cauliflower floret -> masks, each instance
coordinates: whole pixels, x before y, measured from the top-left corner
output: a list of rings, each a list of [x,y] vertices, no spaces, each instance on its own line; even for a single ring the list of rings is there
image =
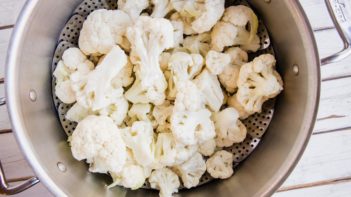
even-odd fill
[[[242,49],[254,52],[258,50],[260,46],[259,43],[259,37],[257,36],[258,24],[258,19],[256,15],[251,8],[241,5],[237,5],[239,6],[231,6],[227,8],[226,9],[223,16],[222,21],[230,23],[238,28],[237,36],[235,40],[233,45],[240,45]],[[246,27],[248,23],[250,26],[250,31],[246,30]]]
[[[236,28],[233,24],[221,21],[214,26],[214,27],[211,33],[211,43],[212,49],[220,52],[223,51],[224,48],[230,46],[232,46],[237,43],[235,41],[237,37],[238,31],[237,26]]]
[[[174,107],[174,111],[196,111],[201,109],[204,108],[205,103],[204,96],[197,86],[191,81],[189,80],[182,80],[184,81],[179,81],[176,85],[177,92]]]
[[[121,71],[112,79],[112,84],[114,88],[127,87],[133,83],[134,79],[132,75],[133,73],[133,66],[129,60],[127,61],[127,65],[123,67]]]
[[[216,143],[215,139],[211,139],[209,140],[208,140],[204,142],[199,145],[199,152],[204,156],[211,156],[214,152],[216,148]]]
[[[189,159],[198,151],[198,147],[197,144],[193,145],[185,145],[176,141],[176,150],[177,152],[174,165],[179,165],[183,163]]]
[[[207,53],[206,58],[206,66],[207,68],[212,74],[217,75],[223,72],[224,69],[228,66],[229,66],[231,59],[230,55],[223,53],[217,52],[213,50],[211,50]]]
[[[179,13],[182,20],[190,26],[195,33],[203,33],[211,30],[211,29],[217,22],[223,14],[224,10],[224,6],[225,0],[206,0],[200,1],[190,0],[192,1],[186,0],[171,0],[173,6],[175,10]]]
[[[177,141],[185,145],[193,145],[197,143],[201,143],[207,140],[214,138],[216,134],[215,133],[214,125],[211,119],[210,120],[211,113],[208,109],[203,109],[198,111],[173,111],[171,118],[171,129],[174,136]]]
[[[275,69],[275,65],[276,61],[273,55],[265,54],[255,58],[253,61],[243,65],[240,70],[238,81],[238,91],[236,95],[237,100],[250,115],[257,112],[261,112],[262,104],[269,99],[277,96],[283,89],[283,85],[282,80],[279,74]]]
[[[76,95],[74,89],[71,87],[74,85],[74,81],[72,81],[72,77],[82,79],[86,77],[81,77],[90,72],[94,68],[94,64],[88,60],[84,54],[77,48],[70,48],[65,50],[62,57],[62,60],[58,62],[57,66],[53,74],[56,80],[55,91],[56,96],[63,102],[67,104],[75,103],[76,99]]]
[[[204,62],[203,57],[199,54],[190,54],[183,52],[174,52],[169,59],[168,64],[169,68],[175,75],[177,79],[178,80],[189,79],[193,79],[201,70],[203,66]]]
[[[117,1],[118,5],[118,9],[123,11],[126,13],[134,20],[138,17],[139,17],[140,13],[149,6],[149,0],[119,0]]]
[[[148,117],[149,112],[150,114],[151,109],[151,105],[149,104],[133,104],[129,111],[128,112],[128,116],[131,117],[136,117],[138,120],[145,121],[149,120]]]
[[[189,36],[184,39],[183,43],[183,47],[189,51],[194,54],[201,54],[202,56],[206,56],[206,55],[210,49],[211,35],[208,33],[204,33],[197,35],[193,36]]]
[[[126,118],[129,106],[128,101],[123,97],[119,97],[121,98],[117,98],[116,100],[106,107],[102,108],[103,109],[98,110],[98,114],[101,115],[110,117],[114,122],[115,124],[120,125],[122,124],[124,119]]]
[[[167,83],[160,67],[159,60],[159,56],[165,49],[173,47],[174,44],[173,27],[169,20],[161,18],[153,18],[146,16],[142,16],[137,19],[133,26],[132,26],[127,29],[127,37],[131,44],[132,51],[131,54],[131,59],[132,63],[136,64],[135,68],[137,79],[129,90],[125,94],[126,98],[133,103],[145,103],[150,102],[156,105],[159,105],[163,103],[165,99],[165,91],[167,87]]]
[[[57,82],[56,86],[55,87],[55,94],[63,103],[70,104],[75,102],[76,101],[76,97],[75,93],[72,89],[72,85],[70,80],[68,80],[61,82]]]
[[[151,0],[151,4],[155,7],[153,7],[153,11],[151,15],[152,17],[156,17],[161,18],[166,16],[173,8],[171,3],[170,0]]]
[[[182,22],[173,20],[171,22],[173,26],[174,30],[174,47],[178,47],[183,43],[184,39],[183,35],[184,31],[184,26]]]
[[[239,114],[239,118],[241,119],[245,119],[249,116],[252,115],[246,111],[243,106],[239,103],[237,99],[237,95],[235,93],[234,95],[228,98],[227,102],[229,106],[235,108]]]
[[[185,187],[189,189],[198,185],[200,179],[205,172],[206,170],[206,165],[205,161],[200,153],[195,153],[191,158],[182,164],[175,166],[174,168],[177,174],[180,176]]]
[[[89,115],[94,114],[90,110],[83,107],[77,103],[75,103],[67,112],[65,116],[67,120],[69,120],[75,122],[79,122]]]
[[[225,88],[227,92],[232,93],[234,93],[237,87],[237,81],[239,73],[241,66],[242,65],[248,61],[248,54],[244,51],[241,49],[237,47],[233,47],[228,49],[225,53],[231,56],[231,61],[230,65],[226,66],[221,74],[218,76],[221,83]]]
[[[165,52],[161,53],[159,60],[161,70],[164,72],[166,72],[168,68],[168,63],[170,59],[171,55],[172,54],[168,52]]]
[[[73,47],[74,48],[69,48],[66,50],[64,52],[62,56],[63,63],[71,70],[77,70],[78,65],[85,61],[87,58],[81,51],[80,49]]]
[[[216,141],[218,147],[229,147],[233,145],[235,143],[240,143],[246,138],[247,130],[245,126],[238,118],[239,118],[239,114],[238,113],[234,108],[229,107],[217,113],[215,113],[213,118],[217,134]]]
[[[224,150],[219,150],[221,151],[218,151],[206,161],[206,164],[207,172],[214,178],[226,179],[232,176],[233,172],[233,166],[232,168],[234,158],[233,154],[229,152]]]
[[[82,29],[80,33],[79,40],[79,48],[87,55],[93,54],[94,55],[99,55],[108,53],[114,45],[123,43],[125,39],[123,37],[125,33],[126,29],[132,22],[129,16],[124,12],[120,10],[112,10],[101,9],[91,12],[85,21],[84,21]]]
[[[155,156],[158,162],[163,166],[173,166],[176,160],[177,152],[176,146],[176,142],[173,137],[172,133],[159,133],[157,139],[156,145]]]
[[[153,128],[151,122],[149,121],[135,121],[132,126],[133,127],[123,130],[122,136],[127,147],[131,149],[133,153],[135,159],[138,163],[139,164],[143,166],[149,166],[154,163],[155,159],[154,155],[155,147]]]
[[[164,75],[166,79],[168,84],[167,87],[166,92],[166,96],[167,100],[175,100],[177,92],[176,86],[174,81],[174,77],[171,71],[167,70],[164,73]]]
[[[196,85],[200,90],[204,96],[205,102],[208,107],[213,111],[215,112],[219,111],[219,110],[223,103],[224,99],[223,93],[218,80],[216,76],[211,74],[206,69],[202,71],[200,75],[199,75],[195,78],[194,82]]]
[[[127,156],[126,163],[123,168],[121,172],[118,173],[110,172],[111,177],[113,178],[113,183],[107,187],[111,188],[117,185],[124,186],[122,187],[130,188],[133,190],[137,189],[141,187],[142,187],[145,182],[146,179],[150,176],[151,172],[151,168],[141,166],[141,165],[137,164],[130,149],[127,149]],[[130,175],[132,174],[133,176]]]
[[[160,190],[160,197],[172,197],[172,193],[178,192],[179,185],[180,187],[180,182],[178,176],[171,170],[167,168],[161,168],[163,169],[156,170],[152,172],[150,177],[149,178],[149,182],[152,188]]]
[[[108,106],[114,102],[118,98],[122,96],[123,92],[123,88],[119,88],[117,89],[113,88],[112,83],[113,78],[120,72],[127,63],[127,56],[121,48],[116,45],[112,47],[110,51],[103,58],[100,62],[95,69],[88,74],[86,83],[77,85],[72,88],[76,93],[77,101],[80,105],[86,108],[90,108],[94,111],[102,109]]]
[[[167,101],[161,105],[157,106],[154,107],[152,114],[156,121],[159,127],[161,126],[165,126],[169,120],[171,115],[173,111],[173,105],[171,105],[169,101]]]
[[[89,171],[94,172],[105,173],[110,172],[115,172],[117,173],[121,171],[125,163],[126,159],[126,147],[124,142],[117,127],[110,118],[103,116],[97,116],[91,115],[79,122],[77,126],[72,135],[70,143],[73,156],[78,160],[86,159],[86,160],[90,165]]]

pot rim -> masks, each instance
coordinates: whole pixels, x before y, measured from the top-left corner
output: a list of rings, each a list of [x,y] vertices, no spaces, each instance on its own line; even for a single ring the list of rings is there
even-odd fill
[[[41,165],[28,138],[21,111],[21,106],[18,91],[19,88],[17,83],[18,79],[17,73],[19,68],[17,58],[20,53],[20,48],[27,25],[30,24],[30,18],[39,1],[39,0],[26,1],[18,18],[10,40],[6,62],[6,82],[5,86],[7,105],[11,123],[17,142],[25,156],[26,159],[42,183],[54,194],[58,196],[68,196],[56,184]],[[315,90],[312,94],[315,98],[312,98],[314,106],[310,106],[314,110],[306,116],[310,122],[309,127],[303,128],[305,130],[298,136],[304,140],[293,148],[291,153],[286,160],[277,171],[275,176],[262,187],[261,190],[256,192],[257,196],[270,196],[280,187],[290,174],[300,159],[307,145],[312,133],[318,110],[320,93],[320,61],[316,43],[311,26],[305,13],[299,1],[288,1],[296,11],[296,16],[300,19],[302,30],[307,38],[312,49],[313,49],[315,65],[317,86]]]

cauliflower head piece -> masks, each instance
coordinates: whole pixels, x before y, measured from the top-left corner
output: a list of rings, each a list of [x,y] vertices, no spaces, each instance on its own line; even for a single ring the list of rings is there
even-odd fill
[[[171,0],[150,0],[152,5],[153,5],[153,10],[151,16],[157,18],[162,18],[166,16],[169,12],[173,10],[172,3],[171,5]]]
[[[238,113],[234,108],[229,107],[215,114],[213,118],[217,134],[216,141],[218,147],[229,147],[233,145],[235,143],[240,143],[246,138],[247,130],[243,123],[237,118],[239,118],[239,114]]]
[[[211,113],[208,109],[203,109],[198,111],[173,111],[171,118],[171,128],[173,135],[177,142],[181,143],[185,145],[192,145],[203,142],[210,139],[214,138],[216,134],[215,132],[214,125],[211,119],[210,120]]]
[[[200,54],[205,57],[208,52],[210,49],[211,35],[208,33],[202,33],[202,34],[190,36],[186,37],[183,42],[183,47],[189,51],[194,54]]]
[[[164,50],[173,47],[174,45],[173,26],[169,20],[161,18],[153,18],[146,16],[140,16],[134,24],[134,25],[127,28],[127,37],[131,44],[131,60],[134,65],[135,63],[135,68],[137,79],[129,90],[125,94],[126,98],[133,103],[145,103],[149,102],[158,105],[162,104],[165,99],[165,91],[167,87],[167,83],[160,67],[159,61],[160,55]]]
[[[124,12],[120,10],[114,10],[98,9],[89,14],[89,15],[83,24],[82,30],[81,30],[78,43],[79,43],[79,48],[87,55],[100,55],[108,53],[114,45],[118,44],[122,45],[125,41],[124,34],[125,36],[126,29],[132,22],[131,18]],[[128,2],[133,2],[132,0]]]
[[[238,91],[236,95],[237,100],[250,115],[257,112],[261,112],[262,107],[263,103],[269,99],[277,96],[283,89],[283,83],[281,78],[279,74],[275,69],[276,60],[273,55],[268,54],[264,54],[256,57],[253,61],[243,65],[240,70],[238,81]]]
[[[117,1],[118,5],[118,9],[123,11],[129,15],[133,20],[137,19],[143,10],[147,8],[149,5],[149,0],[119,0]]]
[[[206,32],[211,30],[211,29],[217,22],[222,16],[224,11],[224,6],[225,0],[199,0],[201,1],[195,0],[171,0],[174,9],[178,12],[184,23],[191,27],[192,31],[199,34]]]
[[[100,61],[96,68],[87,75],[86,83],[80,84],[79,79],[73,87],[74,92],[75,91],[78,103],[82,106],[86,108],[90,108],[94,111],[102,109],[108,106],[116,100],[116,98],[120,98],[123,94],[123,88],[114,88],[112,84],[113,79],[127,64],[127,57],[123,50],[115,44],[111,49]]]
[[[226,22],[221,21],[216,24],[211,32],[211,45],[212,49],[219,52],[223,51],[225,47],[232,46],[236,44],[236,40],[238,32],[238,28],[232,24],[227,22]]]
[[[152,125],[150,121],[135,121],[132,126],[131,128],[127,128],[123,130],[122,135],[124,141],[127,147],[131,149],[135,159],[139,165],[146,167],[152,165],[154,163],[155,159],[155,143],[153,129]]]
[[[231,57],[230,64],[225,67],[223,71],[223,72],[218,75],[220,82],[226,90],[226,91],[230,93],[234,93],[236,91],[237,87],[237,82],[240,69],[243,64],[247,63],[248,59],[248,54],[243,50],[238,47],[233,47],[228,49],[225,53],[227,54]]]
[[[206,69],[204,69],[194,80],[194,82],[204,96],[205,102],[208,107],[213,111],[215,112],[219,111],[219,110],[222,105],[224,100],[224,96],[218,80],[217,76],[212,74]]]
[[[214,152],[216,148],[216,143],[215,139],[209,139],[209,140],[202,142],[204,143],[199,144],[199,153],[200,153],[204,156],[211,156]]]
[[[90,165],[89,171],[94,172],[105,173],[110,172],[115,172],[117,173],[121,171],[126,161],[127,154],[126,151],[126,146],[120,134],[120,131],[114,123],[110,118],[104,116],[100,116],[90,115],[85,118],[81,121],[78,124],[72,135],[70,143],[71,145],[71,150],[74,158],[80,161],[85,159]]]
[[[189,189],[190,188],[197,186],[199,183],[200,179],[205,172],[206,170],[206,165],[205,161],[200,153],[195,153],[190,159],[183,163],[174,167],[176,173],[180,176],[185,187]]]
[[[98,114],[103,116],[107,116],[111,118],[113,120],[115,124],[120,125],[122,124],[124,119],[126,118],[129,106],[129,104],[127,100],[122,96],[122,97],[116,99],[109,105],[97,111]]]
[[[233,154],[229,152],[224,150],[219,150],[221,151],[218,151],[206,161],[206,164],[207,172],[214,178],[226,179],[232,176],[233,172],[233,162],[234,158]]]
[[[157,156],[155,156],[158,162],[161,166],[171,166],[175,164],[177,154],[176,143],[175,139],[173,137],[172,133],[159,133],[157,137],[156,147],[155,154]]]
[[[229,66],[231,59],[230,55],[223,53],[217,52],[213,50],[211,50],[207,53],[206,58],[206,68],[214,75],[218,75],[222,73],[227,66]]]
[[[183,52],[174,52],[170,57],[168,62],[168,66],[170,70],[174,73],[174,75],[177,79],[178,80],[188,79],[192,79],[201,71],[204,64],[204,60],[200,54],[191,54]]]
[[[172,194],[178,192],[178,189],[180,185],[180,182],[178,177],[176,173],[175,173],[171,170],[167,168],[161,168],[163,169],[154,170],[151,174],[148,180],[149,180],[150,185],[152,188],[160,190],[160,197],[172,197]]]

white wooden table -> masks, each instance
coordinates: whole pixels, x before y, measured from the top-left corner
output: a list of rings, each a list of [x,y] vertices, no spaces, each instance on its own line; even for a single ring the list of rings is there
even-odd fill
[[[351,196],[351,56],[349,58],[341,62],[322,67],[322,91],[317,123],[316,123],[313,135],[305,152],[302,158],[297,166],[290,176],[274,196],[279,197],[313,196],[320,197],[336,197]],[[314,30],[323,29],[315,33],[320,53],[322,57],[337,51],[342,48],[342,44],[330,19],[323,0],[300,0],[309,18]],[[0,159],[2,162],[8,179],[13,185],[34,174],[20,151],[12,133],[2,133],[0,136]],[[0,0],[0,77],[4,76],[5,59],[10,36],[16,19],[25,0]],[[40,182],[38,185],[16,196],[52,196],[46,188]],[[10,128],[6,107],[0,107],[0,129]],[[0,96],[4,95],[3,85],[0,89]]]

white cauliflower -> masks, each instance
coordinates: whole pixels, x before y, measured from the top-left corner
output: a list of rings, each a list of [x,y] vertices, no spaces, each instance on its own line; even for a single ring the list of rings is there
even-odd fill
[[[65,50],[62,57],[62,60],[58,62],[57,66],[53,74],[56,79],[55,93],[58,98],[63,102],[67,104],[75,103],[76,99],[76,95],[72,87],[74,85],[74,81],[72,81],[72,77],[82,79],[84,75],[88,74],[90,71],[94,69],[94,65],[91,61],[87,60],[86,56],[77,48],[70,48]]]
[[[114,122],[115,124],[120,125],[122,124],[124,119],[126,118],[129,106],[128,102],[123,96],[121,97],[116,99],[109,105],[97,111],[99,115],[107,116],[111,118]]]
[[[234,46],[232,45],[236,44],[236,40],[238,32],[238,28],[232,24],[227,22],[219,21],[214,27],[211,33],[211,45],[212,49],[220,52],[223,51],[224,48],[230,46]]]
[[[157,139],[156,145],[155,156],[158,162],[163,166],[170,166],[174,165],[176,161],[177,151],[176,146],[176,142],[174,138],[173,137],[172,133],[159,133]]]
[[[157,131],[166,130],[168,129],[169,125],[170,117],[173,111],[173,105],[171,105],[169,101],[167,101],[161,105],[157,106],[155,106],[152,112],[152,114],[154,118],[157,123],[158,127]]]
[[[178,165],[179,165],[183,163],[189,159],[198,151],[198,147],[197,144],[193,145],[185,145],[181,143],[177,142],[176,143],[176,150],[177,152],[175,160],[175,164]]]
[[[176,86],[174,81],[174,77],[171,71],[167,70],[164,73],[164,75],[166,79],[168,84],[167,83],[166,96],[167,100],[175,100],[177,92]]]
[[[233,45],[240,45],[242,49],[255,52],[259,49],[260,45],[259,43],[260,41],[258,35],[257,37],[258,23],[258,19],[256,15],[251,8],[241,5],[237,5],[239,6],[231,6],[225,9],[224,15],[223,16],[222,21],[229,23],[230,23],[238,28],[237,35]],[[249,24],[250,26],[250,31],[246,30],[246,26]]]
[[[159,59],[160,54],[166,49],[173,47],[174,44],[173,27],[169,20],[161,18],[153,18],[146,16],[140,16],[133,26],[132,26],[127,29],[127,37],[131,44],[131,60],[133,64],[136,64],[136,73],[137,79],[129,90],[125,94],[126,98],[133,103],[145,103],[150,102],[156,105],[159,105],[163,103],[165,99],[165,91],[167,87],[167,83],[163,74],[160,68]]]
[[[200,1],[190,0],[171,0],[172,4],[174,8],[179,14],[183,21],[185,23],[190,26],[194,32],[200,34],[211,30],[211,29],[217,22],[222,16],[224,11],[224,6],[225,0],[204,0]]]
[[[199,75],[195,78],[194,82],[204,96],[205,102],[208,107],[213,111],[215,112],[219,111],[219,110],[222,105],[224,100],[224,96],[219,82],[217,78],[217,76],[210,74],[206,69],[202,71],[200,75]]]
[[[239,73],[241,66],[242,65],[248,61],[248,54],[243,50],[238,47],[233,47],[228,49],[225,53],[231,56],[231,63],[227,66],[224,69],[222,73],[218,75],[220,81],[222,85],[223,85],[227,92],[232,93],[234,93],[237,88],[237,81]]]
[[[166,16],[173,8],[171,3],[170,0],[150,0],[152,5],[154,6],[153,9],[153,11],[151,15],[153,17],[161,18]]]
[[[239,103],[237,99],[237,95],[235,93],[234,95],[229,97],[227,101],[228,106],[229,106],[236,109],[239,114],[239,118],[242,119],[246,119],[247,117],[251,115],[250,113],[246,111],[244,107]]]
[[[204,156],[211,156],[214,152],[216,148],[216,143],[215,139],[212,139],[208,140],[204,142],[199,145],[199,149],[198,151]]]
[[[164,72],[166,72],[168,68],[168,63],[171,56],[171,53],[167,52],[163,52],[163,54],[162,52],[159,58],[160,59],[159,61],[161,70]]]
[[[202,56],[206,56],[206,55],[210,49],[211,35],[208,33],[202,33],[202,34],[191,36],[186,37],[183,42],[183,47],[189,51],[194,54],[201,54]]]
[[[277,96],[283,89],[282,80],[279,74],[275,69],[275,65],[276,61],[273,55],[265,54],[255,58],[253,61],[243,65],[240,70],[238,81],[238,91],[236,95],[237,100],[250,115],[257,112],[261,112],[262,107],[263,103],[269,99]]]
[[[200,153],[195,153],[191,158],[182,164],[175,166],[174,168],[176,172],[181,178],[184,185],[187,189],[197,186],[199,183],[200,179],[205,172],[206,170],[206,165],[205,161]]]
[[[184,26],[182,22],[173,20],[171,22],[173,26],[174,30],[174,47],[179,47],[181,43],[182,45],[184,40],[183,34],[184,32]]]
[[[114,88],[127,87],[129,86],[133,83],[134,79],[132,75],[133,73],[133,66],[129,60],[127,61],[127,65],[123,67],[121,71],[112,79],[112,84]]]
[[[176,85],[177,92],[176,95],[176,99],[174,105],[174,111],[195,111],[199,110],[203,108],[205,103],[204,96],[197,86],[191,81],[189,80],[182,80],[184,81],[179,81]]]
[[[185,145],[193,145],[197,143],[201,143],[207,140],[214,138],[216,134],[215,132],[214,125],[211,119],[210,120],[211,113],[208,109],[203,109],[198,111],[174,111],[171,117],[171,129],[174,136],[177,141]]]
[[[119,88],[115,89],[112,85],[112,81],[115,76],[120,72],[127,63],[127,56],[121,48],[116,45],[112,47],[110,51],[103,58],[93,71],[88,74],[86,83],[82,85],[80,84],[72,87],[75,92],[76,92],[77,102],[82,106],[86,108],[90,108],[94,111],[102,109],[108,106],[113,103],[122,96],[123,92],[123,88]]]
[[[203,57],[199,54],[190,54],[183,52],[174,52],[170,57],[168,61],[168,65],[170,70],[173,71],[174,75],[176,76],[177,80],[188,79],[193,79],[201,70],[203,66],[204,62]]]
[[[119,0],[117,1],[118,5],[118,9],[123,11],[129,15],[133,20],[137,19],[143,10],[147,8],[149,5],[149,0]]]
[[[141,187],[142,187],[145,182],[146,179],[150,176],[151,172],[151,168],[140,166],[135,160],[132,151],[129,149],[127,149],[127,157],[126,162],[121,172],[117,173],[113,172],[110,172],[111,177],[113,178],[113,183],[107,187],[111,188],[117,185],[124,186],[122,187],[130,188],[133,190],[137,189]],[[133,176],[130,175],[132,174]]]
[[[246,138],[247,130],[245,126],[238,118],[239,118],[239,114],[238,113],[234,108],[229,107],[217,113],[215,113],[213,118],[217,134],[216,141],[218,147],[229,147],[233,145],[234,143],[238,143],[242,142]]]
[[[148,180],[149,180],[150,185],[152,188],[160,190],[160,197],[172,197],[172,194],[178,192],[178,189],[180,185],[180,182],[178,176],[171,170],[167,168],[161,168],[163,169],[154,170]]]
[[[94,112],[92,112],[88,109],[85,108],[81,106],[77,103],[75,103],[67,112],[65,116],[67,120],[69,120],[75,122],[79,122],[89,115],[90,115]]]
[[[149,104],[142,104],[138,103],[140,104],[133,104],[129,111],[128,112],[128,116],[130,117],[134,117],[138,119],[138,120],[145,121],[149,120],[148,115],[150,113],[151,109],[151,105]]]
[[[125,33],[126,29],[132,22],[130,17],[124,12],[120,10],[110,10],[100,9],[95,11],[91,12],[85,21],[84,21],[82,29],[80,33],[79,40],[79,48],[87,55],[93,54],[94,55],[99,55],[108,53],[114,45],[118,44],[122,44],[126,41],[123,37]]]
[[[223,53],[217,52],[213,50],[211,50],[207,53],[206,58],[206,66],[209,71],[213,74],[216,75],[221,74],[226,67],[230,65],[231,59],[230,55]]]
[[[86,160],[90,165],[89,171],[94,172],[105,173],[110,172],[115,172],[117,173],[121,171],[126,161],[126,147],[124,142],[120,134],[120,131],[110,118],[103,116],[97,116],[91,115],[79,122],[76,128],[73,133],[70,141],[72,153],[75,159],[80,160],[86,159]]]
[[[233,154],[229,152],[224,150],[219,150],[221,151],[218,151],[206,161],[206,164],[207,172],[214,178],[226,179],[232,176],[233,172],[233,162],[234,158]]]
[[[154,134],[153,129],[151,122],[147,121],[135,121],[132,126],[131,128],[126,128],[128,129],[123,130],[122,136],[125,143],[127,147],[131,149],[133,153],[135,159],[138,163],[139,164],[143,166],[149,166],[153,164],[155,160],[154,152],[155,150]]]

